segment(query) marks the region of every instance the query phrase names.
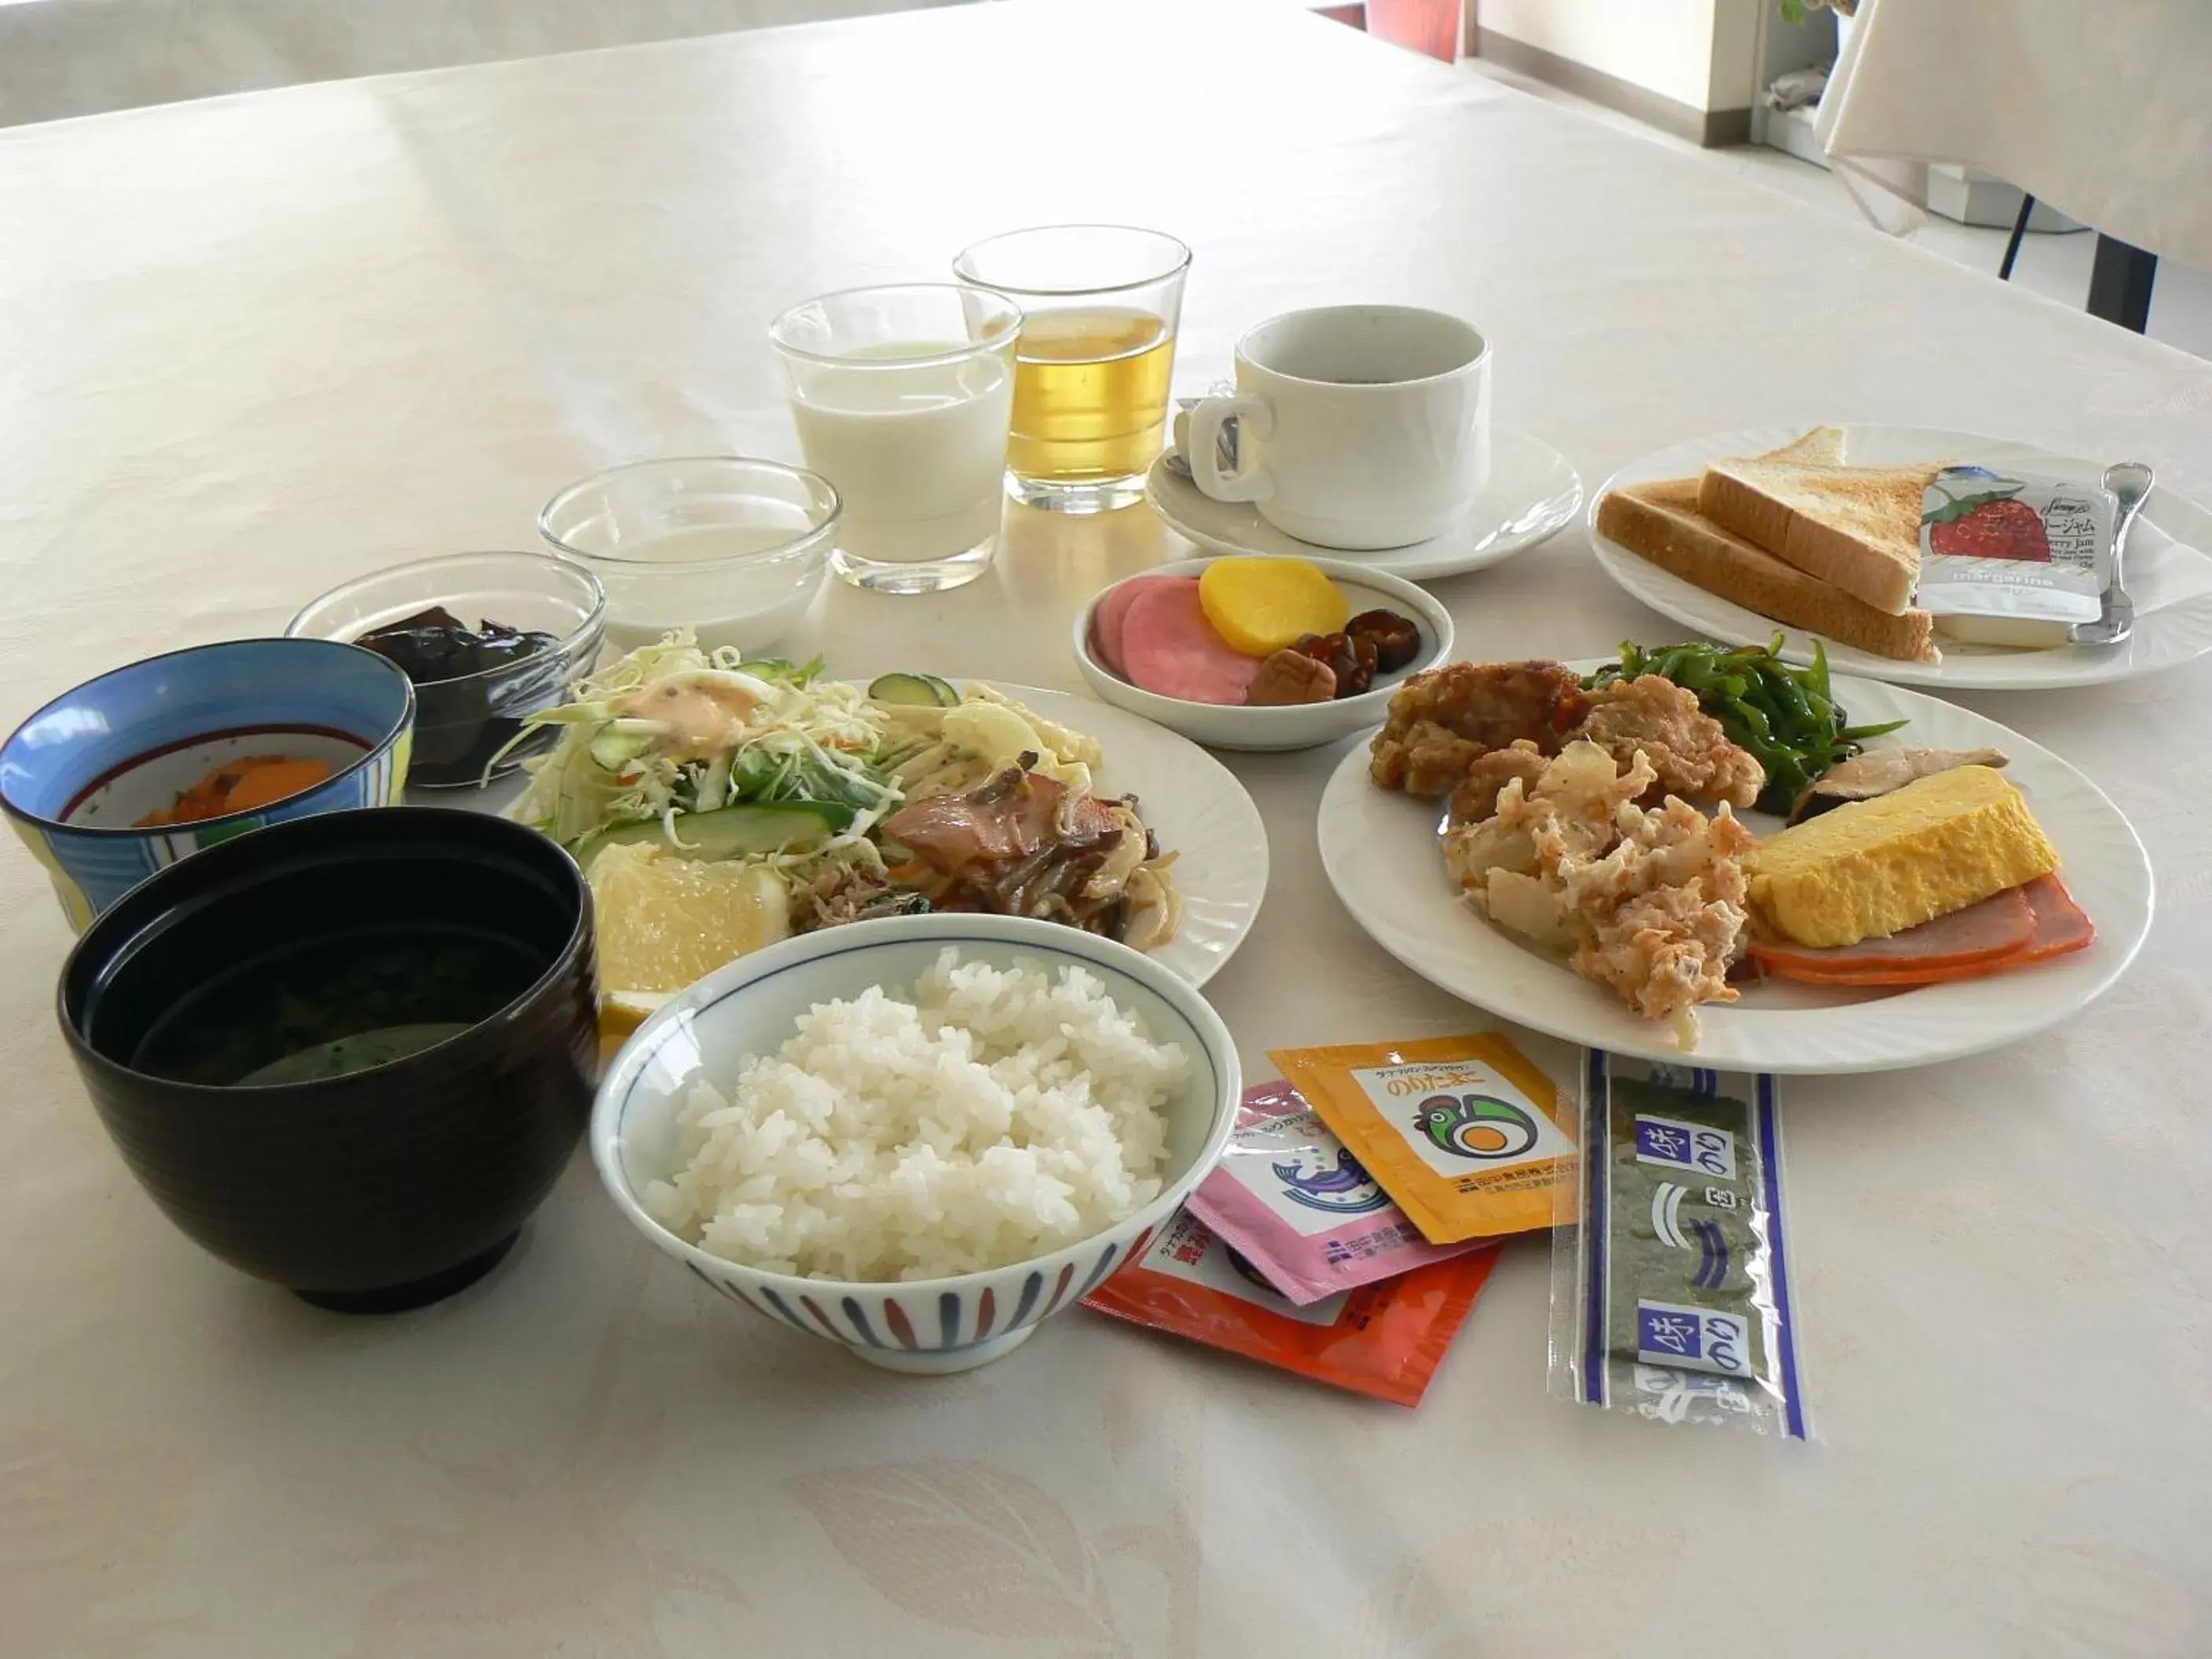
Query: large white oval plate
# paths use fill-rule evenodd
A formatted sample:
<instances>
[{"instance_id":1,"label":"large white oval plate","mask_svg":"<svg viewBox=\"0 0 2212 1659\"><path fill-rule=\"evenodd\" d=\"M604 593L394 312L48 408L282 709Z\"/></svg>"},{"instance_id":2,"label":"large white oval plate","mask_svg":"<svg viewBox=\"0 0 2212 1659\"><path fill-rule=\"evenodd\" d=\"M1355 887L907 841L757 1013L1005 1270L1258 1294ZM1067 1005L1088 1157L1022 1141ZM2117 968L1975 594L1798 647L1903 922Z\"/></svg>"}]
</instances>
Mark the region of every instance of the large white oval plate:
<instances>
[{"instance_id":1,"label":"large white oval plate","mask_svg":"<svg viewBox=\"0 0 2212 1659\"><path fill-rule=\"evenodd\" d=\"M2138 611L2136 630L2127 644L2106 649L2072 647L2033 651L1943 643L1939 664L1901 662L1829 641L1827 656L1836 669L1895 683L1960 690L2057 689L2125 680L2181 665L2212 652L2212 511L2165 488L2154 488L2130 535L2124 575ZM1623 589L1658 612L1715 638L1735 642L1764 641L1781 625L1658 568L1597 532L1595 507L1607 493L1621 485L1697 476L1711 459L1769 452L1802 435L1802 428L1765 428L1717 434L1669 447L1624 467L1594 494L1586 519L1601 566ZM1942 429L1858 423L1844 426L1845 458L1852 465L1900 465L1920 461L1970 460L2087 483L2100 479L2104 465L2017 441ZM1792 629L1783 655L1795 663L1810 661L1810 635Z\"/></svg>"},{"instance_id":2,"label":"large white oval plate","mask_svg":"<svg viewBox=\"0 0 2212 1659\"><path fill-rule=\"evenodd\" d=\"M1185 907L1176 938L1147 954L1195 986L1201 986L1228 961L1250 931L1265 896L1269 870L1268 842L1258 808L1237 777L1194 742L1133 714L1079 695L995 681L984 681L1048 720L1097 738L1104 750L1104 763L1094 773L1095 787L1103 795L1133 794L1162 850L1178 854L1173 873ZM481 808L510 816L525 780L519 776L495 783L477 800Z\"/></svg>"},{"instance_id":3,"label":"large white oval plate","mask_svg":"<svg viewBox=\"0 0 2212 1659\"><path fill-rule=\"evenodd\" d=\"M2012 974L1897 991L1844 991L1772 980L1747 988L1741 1002L1702 1006L1698 1062L1761 1073L1843 1073L1916 1066L1969 1055L2025 1038L2076 1012L2118 979L2143 943L2154 909L2153 875L2142 846L2118 808L2077 769L2018 733L1968 710L1901 688L1838 678L1835 691L1856 724L1907 718L1909 726L1878 744L1948 748L1997 747L2062 859L2066 883L2098 930L2087 951ZM1490 924L1459 900L1435 842L1441 804L1380 789L1369 780L1364 743L1347 755L1327 785L1318 814L1318 848L1330 882L1353 919L1393 957L1439 988L1535 1030L1619 1054L1681 1060L1667 1027L1637 1018L1612 993ZM1766 834L1776 821L1747 813L1746 823Z\"/></svg>"}]
</instances>

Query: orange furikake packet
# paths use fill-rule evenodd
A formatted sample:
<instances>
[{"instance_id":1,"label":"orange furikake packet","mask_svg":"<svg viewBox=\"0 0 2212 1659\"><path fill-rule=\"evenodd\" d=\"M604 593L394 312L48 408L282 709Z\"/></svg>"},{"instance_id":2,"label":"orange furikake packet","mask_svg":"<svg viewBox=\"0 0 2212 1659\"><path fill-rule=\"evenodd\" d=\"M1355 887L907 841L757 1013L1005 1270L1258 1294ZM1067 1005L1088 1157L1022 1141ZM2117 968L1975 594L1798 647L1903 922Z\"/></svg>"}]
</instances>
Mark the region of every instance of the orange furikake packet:
<instances>
[{"instance_id":1,"label":"orange furikake packet","mask_svg":"<svg viewBox=\"0 0 2212 1659\"><path fill-rule=\"evenodd\" d=\"M1275 1065L1431 1243L1444 1244L1549 1228L1553 1224L1553 1188L1575 1179L1575 1144L1551 1079L1501 1035L1487 1032L1453 1037L1271 1051Z\"/></svg>"}]
</instances>

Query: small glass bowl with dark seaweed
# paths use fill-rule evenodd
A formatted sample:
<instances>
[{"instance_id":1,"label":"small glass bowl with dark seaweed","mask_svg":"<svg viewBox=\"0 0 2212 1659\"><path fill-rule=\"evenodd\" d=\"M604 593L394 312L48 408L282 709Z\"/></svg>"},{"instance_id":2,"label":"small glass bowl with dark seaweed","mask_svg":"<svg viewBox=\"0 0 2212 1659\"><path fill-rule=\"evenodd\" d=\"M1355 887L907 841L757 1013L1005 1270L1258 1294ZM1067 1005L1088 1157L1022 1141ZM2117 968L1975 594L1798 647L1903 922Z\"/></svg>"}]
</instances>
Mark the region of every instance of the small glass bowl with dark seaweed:
<instances>
[{"instance_id":1,"label":"small glass bowl with dark seaweed","mask_svg":"<svg viewBox=\"0 0 2212 1659\"><path fill-rule=\"evenodd\" d=\"M607 599L597 575L573 562L536 552L486 551L441 556L395 566L336 587L309 604L289 624L286 634L345 641L377 651L402 667L414 684L418 705L409 786L432 788L476 787L549 745L557 733L550 728L511 749L526 716L561 703L598 654L606 620Z\"/></svg>"}]
</instances>

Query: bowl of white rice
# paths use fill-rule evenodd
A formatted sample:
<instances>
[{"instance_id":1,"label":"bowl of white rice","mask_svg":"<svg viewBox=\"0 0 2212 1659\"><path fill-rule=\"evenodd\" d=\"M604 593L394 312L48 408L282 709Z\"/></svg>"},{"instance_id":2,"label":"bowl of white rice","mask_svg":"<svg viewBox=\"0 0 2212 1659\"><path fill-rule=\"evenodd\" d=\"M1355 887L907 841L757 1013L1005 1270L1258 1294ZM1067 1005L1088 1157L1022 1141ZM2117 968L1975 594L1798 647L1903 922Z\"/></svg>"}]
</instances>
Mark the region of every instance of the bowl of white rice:
<instances>
[{"instance_id":1,"label":"bowl of white rice","mask_svg":"<svg viewBox=\"0 0 2212 1659\"><path fill-rule=\"evenodd\" d=\"M1199 991L1128 946L1053 922L947 913L852 924L796 937L732 963L675 997L638 1030L606 1073L595 1103L590 1141L602 1182L634 1225L726 1299L900 1371L954 1372L999 1358L1141 1250L1220 1157L1242 1086L1235 1042Z\"/></svg>"}]
</instances>

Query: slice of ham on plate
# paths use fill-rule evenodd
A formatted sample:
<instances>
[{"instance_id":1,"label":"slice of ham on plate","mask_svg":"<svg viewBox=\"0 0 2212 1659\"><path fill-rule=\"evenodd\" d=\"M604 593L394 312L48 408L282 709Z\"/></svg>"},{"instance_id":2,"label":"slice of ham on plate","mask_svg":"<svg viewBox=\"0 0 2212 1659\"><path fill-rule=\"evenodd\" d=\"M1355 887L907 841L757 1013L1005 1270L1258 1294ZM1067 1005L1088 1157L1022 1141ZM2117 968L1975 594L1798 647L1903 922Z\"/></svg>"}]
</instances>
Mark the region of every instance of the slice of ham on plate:
<instances>
[{"instance_id":1,"label":"slice of ham on plate","mask_svg":"<svg viewBox=\"0 0 2212 1659\"><path fill-rule=\"evenodd\" d=\"M1136 576L1112 588L1099 602L1092 617L1092 643L1097 656L1114 672L1127 677L1125 652L1126 625L1130 608L1145 592L1155 586L1185 585L1194 592L1198 583L1195 576Z\"/></svg>"},{"instance_id":2,"label":"slice of ham on plate","mask_svg":"<svg viewBox=\"0 0 2212 1659\"><path fill-rule=\"evenodd\" d=\"M1771 972L1812 984L1863 987L1904 987L1977 977L2036 963L2084 948L2094 939L2094 927L2057 876L2046 876L1919 927L1849 946L1820 949L1761 943L1750 947L1753 958Z\"/></svg>"},{"instance_id":3,"label":"slice of ham on plate","mask_svg":"<svg viewBox=\"0 0 2212 1659\"><path fill-rule=\"evenodd\" d=\"M1127 677L1142 690L1193 702L1242 705L1261 661L1236 652L1223 641L1203 614L1196 581L1148 583L1128 607L1122 623L1121 648Z\"/></svg>"}]
</instances>

